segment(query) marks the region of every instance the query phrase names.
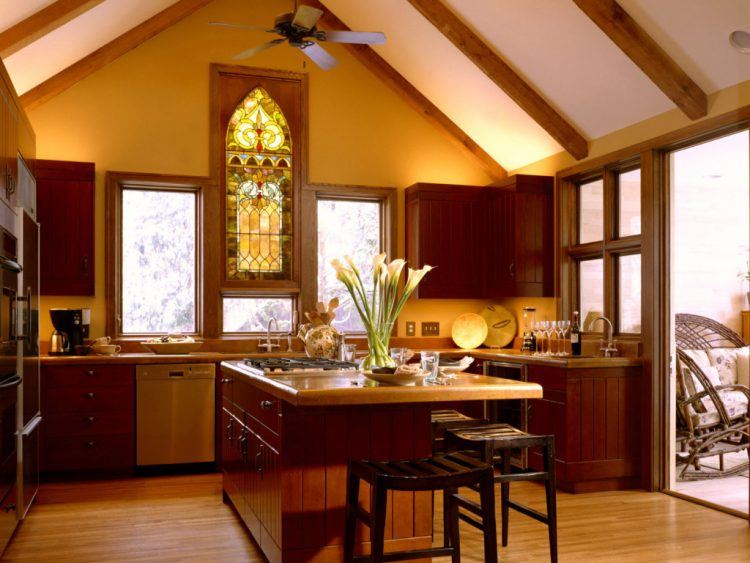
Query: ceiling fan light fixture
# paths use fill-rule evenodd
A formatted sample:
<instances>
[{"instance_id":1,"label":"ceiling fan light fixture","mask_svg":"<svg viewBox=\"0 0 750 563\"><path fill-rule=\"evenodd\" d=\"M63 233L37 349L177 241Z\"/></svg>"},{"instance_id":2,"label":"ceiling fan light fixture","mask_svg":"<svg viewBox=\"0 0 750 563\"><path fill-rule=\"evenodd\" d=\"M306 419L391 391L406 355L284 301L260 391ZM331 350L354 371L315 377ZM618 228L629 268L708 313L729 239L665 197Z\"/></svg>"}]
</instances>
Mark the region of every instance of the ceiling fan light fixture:
<instances>
[{"instance_id":1,"label":"ceiling fan light fixture","mask_svg":"<svg viewBox=\"0 0 750 563\"><path fill-rule=\"evenodd\" d=\"M750 54L750 32L742 30L736 30L729 34L729 42L735 49L741 53L746 54Z\"/></svg>"}]
</instances>

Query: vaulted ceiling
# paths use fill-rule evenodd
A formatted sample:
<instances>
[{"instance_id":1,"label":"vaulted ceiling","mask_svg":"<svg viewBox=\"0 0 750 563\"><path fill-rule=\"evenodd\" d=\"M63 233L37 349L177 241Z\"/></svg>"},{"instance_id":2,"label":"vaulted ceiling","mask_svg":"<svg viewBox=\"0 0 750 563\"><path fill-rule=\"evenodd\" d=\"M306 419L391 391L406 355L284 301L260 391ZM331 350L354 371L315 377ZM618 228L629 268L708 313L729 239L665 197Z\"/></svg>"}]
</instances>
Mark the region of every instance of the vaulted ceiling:
<instances>
[{"instance_id":1,"label":"vaulted ceiling","mask_svg":"<svg viewBox=\"0 0 750 563\"><path fill-rule=\"evenodd\" d=\"M508 171L564 150L583 157L588 141L679 106L692 119L705 113L705 95L750 79L750 55L742 55L730 46L727 35L740 27L750 31L750 3L745 0L618 0L619 6L611 0L427 0L320 0L344 24L353 29L385 31L387 42L372 49L435 107L445 129L454 136L465 135L478 146L472 152L488 155ZM78 63L78 80L98 67L87 64L96 51L99 67L122 53L104 48L130 30L129 49L209 2L183 0L0 0L0 53L19 94L33 92L36 104L55 94L62 85L58 73ZM251 5L258 0L237 0L239 22L253 23ZM161 15L171 8L170 19Z\"/></svg>"}]
</instances>

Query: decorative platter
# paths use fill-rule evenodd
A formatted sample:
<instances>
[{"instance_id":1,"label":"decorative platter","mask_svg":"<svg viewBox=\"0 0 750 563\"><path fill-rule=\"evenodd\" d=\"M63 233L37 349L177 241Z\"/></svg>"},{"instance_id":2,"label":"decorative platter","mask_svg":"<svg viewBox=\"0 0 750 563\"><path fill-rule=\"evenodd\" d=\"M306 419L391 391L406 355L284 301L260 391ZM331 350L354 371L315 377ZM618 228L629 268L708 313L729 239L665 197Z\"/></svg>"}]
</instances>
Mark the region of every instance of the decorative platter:
<instances>
[{"instance_id":1,"label":"decorative platter","mask_svg":"<svg viewBox=\"0 0 750 563\"><path fill-rule=\"evenodd\" d=\"M376 373L374 373L370 370L362 370L362 374L367 378L379 383L404 386L409 385L413 385L424 380L430 373L427 371L421 371L415 374Z\"/></svg>"},{"instance_id":2,"label":"decorative platter","mask_svg":"<svg viewBox=\"0 0 750 563\"><path fill-rule=\"evenodd\" d=\"M457 317L452 325L451 336L455 344L462 349L473 349L479 347L486 339L488 332L488 324L482 316L474 313L465 313Z\"/></svg>"},{"instance_id":3,"label":"decorative platter","mask_svg":"<svg viewBox=\"0 0 750 563\"><path fill-rule=\"evenodd\" d=\"M480 314L486 322L488 327L488 332L483 345L494 348L502 348L512 342L516 335L517 331L517 323L515 318L511 312L501 305L493 304L486 307Z\"/></svg>"}]
</instances>

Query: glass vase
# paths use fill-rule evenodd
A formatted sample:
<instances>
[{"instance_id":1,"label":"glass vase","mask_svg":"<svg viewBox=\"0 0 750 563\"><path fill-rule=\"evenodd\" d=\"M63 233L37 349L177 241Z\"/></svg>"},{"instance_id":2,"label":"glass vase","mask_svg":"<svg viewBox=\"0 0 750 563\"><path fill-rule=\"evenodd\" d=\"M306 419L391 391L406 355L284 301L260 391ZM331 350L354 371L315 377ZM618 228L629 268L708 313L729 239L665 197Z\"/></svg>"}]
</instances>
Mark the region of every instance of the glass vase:
<instances>
[{"instance_id":1,"label":"glass vase","mask_svg":"<svg viewBox=\"0 0 750 563\"><path fill-rule=\"evenodd\" d=\"M368 370L374 367L396 367L396 363L394 359L390 357L389 350L389 344L392 327L392 323L388 326L384 326L376 330L369 330L367 334L368 346L368 353L361 363L360 368L364 370Z\"/></svg>"}]
</instances>

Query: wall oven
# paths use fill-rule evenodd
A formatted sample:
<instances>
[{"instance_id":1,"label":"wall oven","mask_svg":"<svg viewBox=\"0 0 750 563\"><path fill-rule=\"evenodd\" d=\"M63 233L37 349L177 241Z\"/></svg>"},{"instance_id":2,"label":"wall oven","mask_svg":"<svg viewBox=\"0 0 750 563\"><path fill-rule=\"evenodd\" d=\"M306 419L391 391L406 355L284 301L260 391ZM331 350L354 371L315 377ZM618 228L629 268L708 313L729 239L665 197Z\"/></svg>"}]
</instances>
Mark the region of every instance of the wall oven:
<instances>
[{"instance_id":1,"label":"wall oven","mask_svg":"<svg viewBox=\"0 0 750 563\"><path fill-rule=\"evenodd\" d=\"M492 423L507 423L522 431L526 432L528 428L528 412L529 406L527 400L497 400L493 401L486 401L485 408L485 417ZM484 375L519 381L527 381L527 366L523 364L497 361L485 361L483 369ZM528 468L527 450L513 450L511 457L511 462L514 466L524 469Z\"/></svg>"}]
</instances>

